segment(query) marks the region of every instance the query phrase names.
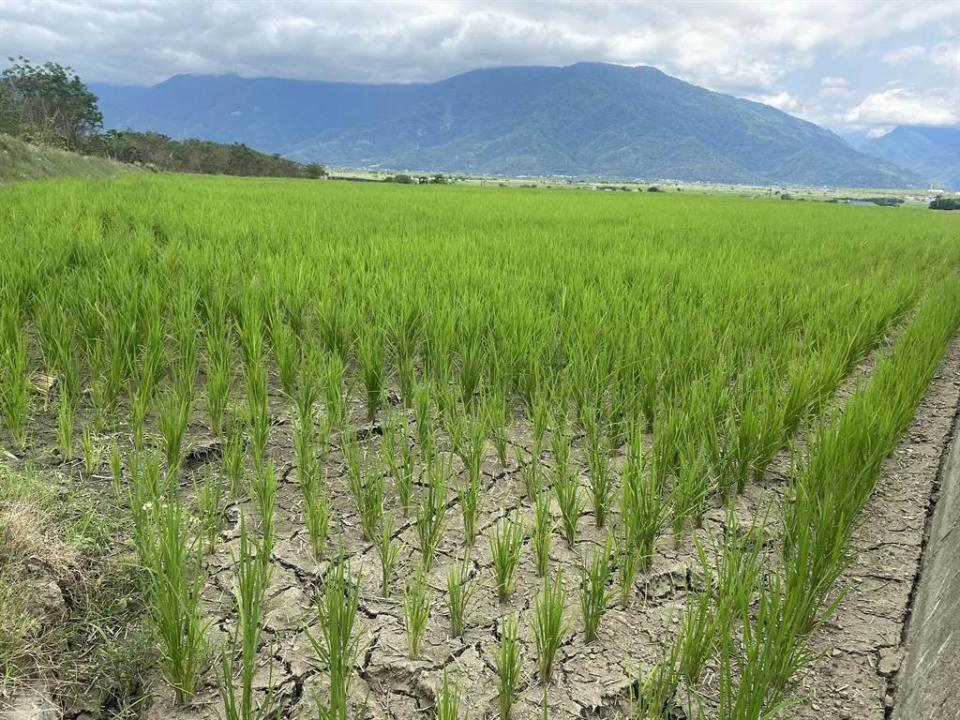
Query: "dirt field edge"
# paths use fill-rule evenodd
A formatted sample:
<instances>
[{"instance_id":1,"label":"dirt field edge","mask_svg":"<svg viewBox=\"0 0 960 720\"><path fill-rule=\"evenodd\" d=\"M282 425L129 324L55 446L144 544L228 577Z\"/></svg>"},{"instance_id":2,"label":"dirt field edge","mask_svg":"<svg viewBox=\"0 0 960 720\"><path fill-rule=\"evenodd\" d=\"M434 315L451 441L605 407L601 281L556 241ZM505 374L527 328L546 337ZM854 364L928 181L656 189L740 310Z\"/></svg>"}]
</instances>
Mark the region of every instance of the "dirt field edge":
<instances>
[{"instance_id":1,"label":"dirt field edge","mask_svg":"<svg viewBox=\"0 0 960 720\"><path fill-rule=\"evenodd\" d=\"M957 431L960 420L960 406L958 406L953 422L949 443L943 455L935 495L931 498L932 512L928 519L928 529L909 614L904 627L904 663L891 683L895 699L891 717L895 720L939 719L960 718L960 686L957 682L957 669L960 665L960 436Z\"/></svg>"}]
</instances>

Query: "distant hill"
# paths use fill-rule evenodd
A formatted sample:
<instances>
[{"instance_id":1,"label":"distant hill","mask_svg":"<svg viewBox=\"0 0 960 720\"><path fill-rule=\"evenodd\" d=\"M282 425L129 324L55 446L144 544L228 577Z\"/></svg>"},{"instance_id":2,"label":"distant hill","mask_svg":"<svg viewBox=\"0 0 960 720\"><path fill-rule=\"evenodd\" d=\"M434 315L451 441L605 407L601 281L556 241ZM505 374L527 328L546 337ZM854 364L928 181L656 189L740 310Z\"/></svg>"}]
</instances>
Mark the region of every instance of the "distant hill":
<instances>
[{"instance_id":1,"label":"distant hill","mask_svg":"<svg viewBox=\"0 0 960 720\"><path fill-rule=\"evenodd\" d=\"M922 178L886 162L859 153L833 133L762 104L709 91L650 68L583 63L565 67L516 67L473 71L431 84L377 85L211 76L178 76L152 87L91 86L99 97L107 128L159 131L176 138L200 137L221 142L239 142L297 160L345 166L523 175L560 175L743 183L883 187L911 186L922 183Z\"/></svg>"},{"instance_id":2,"label":"distant hill","mask_svg":"<svg viewBox=\"0 0 960 720\"><path fill-rule=\"evenodd\" d=\"M960 127L898 126L888 134L864 143L860 149L863 153L901 166L948 189L960 190Z\"/></svg>"},{"instance_id":3,"label":"distant hill","mask_svg":"<svg viewBox=\"0 0 960 720\"><path fill-rule=\"evenodd\" d=\"M95 178L106 177L122 172L136 171L136 168L108 159L83 155L67 151L45 147L39 147L0 133L0 182L38 179L54 177L88 177Z\"/></svg>"}]
</instances>

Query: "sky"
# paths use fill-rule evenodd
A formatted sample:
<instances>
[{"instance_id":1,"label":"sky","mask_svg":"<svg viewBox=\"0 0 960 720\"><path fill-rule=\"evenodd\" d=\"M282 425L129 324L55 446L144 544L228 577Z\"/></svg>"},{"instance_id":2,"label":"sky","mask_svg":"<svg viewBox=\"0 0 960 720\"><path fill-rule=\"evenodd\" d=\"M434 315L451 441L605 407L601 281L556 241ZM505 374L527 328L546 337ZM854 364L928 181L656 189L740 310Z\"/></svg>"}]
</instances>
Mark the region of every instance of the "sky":
<instances>
[{"instance_id":1,"label":"sky","mask_svg":"<svg viewBox=\"0 0 960 720\"><path fill-rule=\"evenodd\" d=\"M880 135L899 124L960 125L960 1L929 2L836 0L828 2L641 2L619 1L483 2L472 0L290 0L282 3L241 0L0 0L0 57L22 55L36 62L53 60L73 67L85 81L151 85L179 73L224 74L375 83L433 81L476 68L509 65L568 65L582 60L651 66L710 89L760 101L838 131Z\"/></svg>"}]
</instances>

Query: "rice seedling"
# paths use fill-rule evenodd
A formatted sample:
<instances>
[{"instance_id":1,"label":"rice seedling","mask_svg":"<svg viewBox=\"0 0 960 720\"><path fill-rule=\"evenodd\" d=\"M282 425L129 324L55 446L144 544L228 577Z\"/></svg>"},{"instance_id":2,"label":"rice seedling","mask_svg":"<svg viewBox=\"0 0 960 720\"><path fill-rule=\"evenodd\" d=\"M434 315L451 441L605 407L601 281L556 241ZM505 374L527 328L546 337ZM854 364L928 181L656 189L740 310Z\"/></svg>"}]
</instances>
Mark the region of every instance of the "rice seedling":
<instances>
[{"instance_id":1,"label":"rice seedling","mask_svg":"<svg viewBox=\"0 0 960 720\"><path fill-rule=\"evenodd\" d=\"M702 453L689 446L683 453L684 458L670 497L672 508L671 514L674 543L678 548L682 538L684 526L688 519L698 529L702 524L702 519L708 492L705 475L707 470L706 461Z\"/></svg>"},{"instance_id":2,"label":"rice seedling","mask_svg":"<svg viewBox=\"0 0 960 720\"><path fill-rule=\"evenodd\" d=\"M307 630L309 640L320 661L325 667L329 683L328 701L325 703L318 699L319 717L341 720L351 717L349 698L361 637L357 622L359 603L359 584L350 577L348 564L342 556L332 566L325 577L323 594L318 603L319 635L315 635Z\"/></svg>"},{"instance_id":3,"label":"rice seedling","mask_svg":"<svg viewBox=\"0 0 960 720\"><path fill-rule=\"evenodd\" d=\"M427 466L428 481L425 495L418 509L415 522L420 545L422 566L428 571L432 566L437 549L443 537L447 507L447 486L450 469L449 459L439 457L433 459Z\"/></svg>"},{"instance_id":4,"label":"rice seedling","mask_svg":"<svg viewBox=\"0 0 960 720\"><path fill-rule=\"evenodd\" d=\"M297 378L300 367L300 350L297 338L294 332L287 322L280 317L280 309L274 305L274 309L270 316L270 329L272 346L278 370L278 375L283 393L289 397L293 397L297 384Z\"/></svg>"},{"instance_id":5,"label":"rice seedling","mask_svg":"<svg viewBox=\"0 0 960 720\"><path fill-rule=\"evenodd\" d=\"M652 559L656 540L659 535L669 507L660 492L658 480L655 473L645 471L643 459L637 459L638 452L629 454L627 464L622 477L622 484L620 508L621 521L623 525L622 534L626 548L637 554L637 559L640 569L646 569ZM642 442L638 435L632 441L637 447Z\"/></svg>"},{"instance_id":6,"label":"rice seedling","mask_svg":"<svg viewBox=\"0 0 960 720\"><path fill-rule=\"evenodd\" d=\"M331 428L342 428L343 424L347 418L347 406L346 389L344 384L345 364L342 355L336 352L332 352L328 355L324 374L324 397L328 423Z\"/></svg>"},{"instance_id":7,"label":"rice seedling","mask_svg":"<svg viewBox=\"0 0 960 720\"><path fill-rule=\"evenodd\" d=\"M612 574L611 558L613 553L613 542L612 535L608 533L603 547L596 550L593 554L590 561L583 563L580 569L580 603L585 641L589 643L596 639L598 627L614 594L608 588Z\"/></svg>"},{"instance_id":8,"label":"rice seedling","mask_svg":"<svg viewBox=\"0 0 960 720\"><path fill-rule=\"evenodd\" d=\"M176 496L164 497L161 490L159 467L155 462L147 462L133 472L130 496L130 506L135 524L135 537L139 560L144 570L144 593L150 621L156 633L160 652L162 672L174 691L178 702L183 702L195 691L206 652L205 625L200 615L199 601L205 578L197 542L189 539L189 520Z\"/></svg>"},{"instance_id":9,"label":"rice seedling","mask_svg":"<svg viewBox=\"0 0 960 720\"><path fill-rule=\"evenodd\" d=\"M523 657L521 644L519 638L519 629L516 617L510 615L501 621L499 629L500 641L497 653L494 659L498 677L498 695L499 717L503 720L508 720L520 690Z\"/></svg>"},{"instance_id":10,"label":"rice seedling","mask_svg":"<svg viewBox=\"0 0 960 720\"><path fill-rule=\"evenodd\" d=\"M533 500L538 496L543 488L543 473L541 461L538 453L532 454L528 462L524 463L521 462L521 451L516 449L515 453L526 495L528 499Z\"/></svg>"},{"instance_id":11,"label":"rice seedling","mask_svg":"<svg viewBox=\"0 0 960 720\"><path fill-rule=\"evenodd\" d=\"M617 567L617 580L620 596L620 604L623 609L629 608L632 602L637 574L646 560L641 558L640 552L631 540L628 534L621 527L616 535Z\"/></svg>"},{"instance_id":12,"label":"rice seedling","mask_svg":"<svg viewBox=\"0 0 960 720\"><path fill-rule=\"evenodd\" d=\"M474 579L471 578L468 560L466 555L461 562L453 564L448 572L446 580L448 608L453 637L462 637L464 630L469 619L470 607L477 587Z\"/></svg>"},{"instance_id":13,"label":"rice seedling","mask_svg":"<svg viewBox=\"0 0 960 720\"><path fill-rule=\"evenodd\" d=\"M419 659L421 643L429 622L431 610L431 595L428 589L426 578L423 568L419 567L412 578L408 582L404 594L403 603L404 623L408 638L408 645L411 659Z\"/></svg>"},{"instance_id":14,"label":"rice seedling","mask_svg":"<svg viewBox=\"0 0 960 720\"><path fill-rule=\"evenodd\" d=\"M471 547L474 543L477 532L476 522L481 509L482 496L480 484L481 466L485 441L483 424L477 420L473 420L469 426L467 444L464 460L467 470L467 478L458 490L458 500L461 510L464 527L464 542L467 547Z\"/></svg>"},{"instance_id":15,"label":"rice seedling","mask_svg":"<svg viewBox=\"0 0 960 720\"><path fill-rule=\"evenodd\" d=\"M678 685L677 660L677 646L674 644L669 655L656 664L643 676L638 678L636 694L631 705L630 717L636 720L667 720L673 715L674 701Z\"/></svg>"},{"instance_id":16,"label":"rice seedling","mask_svg":"<svg viewBox=\"0 0 960 720\"><path fill-rule=\"evenodd\" d=\"M508 444L507 429L510 423L510 411L506 395L502 387L491 388L486 398L484 405L484 416L491 441L494 445L499 463L502 467L506 467L508 462Z\"/></svg>"},{"instance_id":17,"label":"rice seedling","mask_svg":"<svg viewBox=\"0 0 960 720\"><path fill-rule=\"evenodd\" d=\"M430 384L426 382L420 382L414 392L414 400L413 404L416 424L416 432L421 459L424 463L432 456L434 447L434 420L432 404L432 390Z\"/></svg>"},{"instance_id":18,"label":"rice seedling","mask_svg":"<svg viewBox=\"0 0 960 720\"><path fill-rule=\"evenodd\" d=\"M131 420L134 448L139 451L144 449L144 434L146 418L149 412L151 400L148 394L144 392L142 386L134 394L131 410Z\"/></svg>"},{"instance_id":19,"label":"rice seedling","mask_svg":"<svg viewBox=\"0 0 960 720\"><path fill-rule=\"evenodd\" d=\"M362 455L354 432L349 434L352 440L344 443L344 452L347 463L349 488L357 509L364 538L371 543L375 541L382 515L385 491L384 478L378 462L368 455Z\"/></svg>"},{"instance_id":20,"label":"rice seedling","mask_svg":"<svg viewBox=\"0 0 960 720\"><path fill-rule=\"evenodd\" d=\"M5 312L0 317L0 344L0 402L0 406L9 432L18 448L25 449L27 442L27 420L30 386L26 337L14 308L4 308Z\"/></svg>"},{"instance_id":21,"label":"rice seedling","mask_svg":"<svg viewBox=\"0 0 960 720\"><path fill-rule=\"evenodd\" d=\"M375 418L381 404L384 393L385 382L384 359L384 340L375 328L366 331L358 340L357 355L364 387L368 422L372 422Z\"/></svg>"},{"instance_id":22,"label":"rice seedling","mask_svg":"<svg viewBox=\"0 0 960 720\"><path fill-rule=\"evenodd\" d=\"M542 589L535 599L533 625L540 677L541 682L546 686L550 683L556 654L569 628L565 619L566 591L562 571L556 573L552 582L545 576Z\"/></svg>"},{"instance_id":23,"label":"rice seedling","mask_svg":"<svg viewBox=\"0 0 960 720\"><path fill-rule=\"evenodd\" d=\"M531 543L534 553L536 573L538 577L546 577L549 569L551 544L555 521L549 506L549 501L544 491L537 494L534 509L534 516L530 531Z\"/></svg>"},{"instance_id":24,"label":"rice seedling","mask_svg":"<svg viewBox=\"0 0 960 720\"><path fill-rule=\"evenodd\" d=\"M114 492L114 497L119 504L122 500L123 474L121 451L115 439L111 442L110 449L109 463L111 472L112 484Z\"/></svg>"},{"instance_id":25,"label":"rice seedling","mask_svg":"<svg viewBox=\"0 0 960 720\"><path fill-rule=\"evenodd\" d=\"M241 515L239 556L237 560L234 594L237 616L236 633L222 650L218 686L226 720L262 720L269 716L272 697L269 693L263 703L257 705L254 698L254 677L258 667L257 657L262 627L263 604L271 570L269 563L264 561L263 549L248 532L243 515ZM235 675L239 675L239 696L235 680ZM239 668L236 666L239 654Z\"/></svg>"},{"instance_id":26,"label":"rice seedling","mask_svg":"<svg viewBox=\"0 0 960 720\"><path fill-rule=\"evenodd\" d=\"M596 527L603 528L614 497L614 479L609 467L609 455L605 446L606 440L600 427L599 412L595 410L588 410L584 418L587 432L590 491Z\"/></svg>"},{"instance_id":27,"label":"rice seedling","mask_svg":"<svg viewBox=\"0 0 960 720\"><path fill-rule=\"evenodd\" d=\"M328 497L322 488L319 482L301 486L304 502L304 521L310 541L313 554L315 559L320 559L324 554L327 544L331 514Z\"/></svg>"},{"instance_id":28,"label":"rice seedling","mask_svg":"<svg viewBox=\"0 0 960 720\"><path fill-rule=\"evenodd\" d=\"M95 439L93 427L86 425L83 430L81 440L83 456L84 471L89 476L93 474L100 464L102 450Z\"/></svg>"},{"instance_id":29,"label":"rice seedling","mask_svg":"<svg viewBox=\"0 0 960 720\"><path fill-rule=\"evenodd\" d=\"M439 693L435 703L435 720L460 720L461 693L458 685L450 680L447 668L443 669L442 681Z\"/></svg>"},{"instance_id":30,"label":"rice seedling","mask_svg":"<svg viewBox=\"0 0 960 720\"><path fill-rule=\"evenodd\" d=\"M524 536L524 527L516 518L505 517L498 523L490 537L490 547L493 564L494 576L499 602L507 602L512 592L517 568L519 564Z\"/></svg>"},{"instance_id":31,"label":"rice seedling","mask_svg":"<svg viewBox=\"0 0 960 720\"><path fill-rule=\"evenodd\" d=\"M409 434L408 420L403 413L389 413L384 424L381 451L394 482L394 487L397 494L404 517L408 516L411 506L411 498L415 472L415 458L413 449L408 440Z\"/></svg>"},{"instance_id":32,"label":"rice seedling","mask_svg":"<svg viewBox=\"0 0 960 720\"><path fill-rule=\"evenodd\" d=\"M381 575L381 591L384 597L390 598L392 583L398 560L401 547L400 543L393 537L395 528L393 516L388 513L384 513L381 519L379 532L375 546L380 561Z\"/></svg>"},{"instance_id":33,"label":"rice seedling","mask_svg":"<svg viewBox=\"0 0 960 720\"><path fill-rule=\"evenodd\" d=\"M584 510L584 502L579 490L579 479L576 473L570 467L569 455L570 451L568 439L565 432L559 431L552 436L552 445L555 462L553 487L560 513L564 536L568 543L572 548L576 538L578 521Z\"/></svg>"},{"instance_id":34,"label":"rice seedling","mask_svg":"<svg viewBox=\"0 0 960 720\"><path fill-rule=\"evenodd\" d=\"M186 433L190 409L190 400L178 392L170 390L162 397L160 405L158 422L162 438L167 470L171 477L176 475L179 471L184 453L184 440Z\"/></svg>"},{"instance_id":35,"label":"rice seedling","mask_svg":"<svg viewBox=\"0 0 960 720\"><path fill-rule=\"evenodd\" d=\"M203 542L203 550L207 553L212 552L215 547L223 519L224 505L224 491L221 479L210 471L204 473L202 481L198 483L194 479L194 491L200 522L199 532Z\"/></svg>"},{"instance_id":36,"label":"rice seedling","mask_svg":"<svg viewBox=\"0 0 960 720\"><path fill-rule=\"evenodd\" d=\"M237 499L243 493L244 478L244 454L245 448L242 425L238 419L230 423L226 435L222 457L222 469L228 480L230 496Z\"/></svg>"},{"instance_id":37,"label":"rice seedling","mask_svg":"<svg viewBox=\"0 0 960 720\"><path fill-rule=\"evenodd\" d=\"M58 443L61 456L64 462L69 462L73 460L74 454L74 410L68 395L65 393L60 396L58 403L57 424L57 431Z\"/></svg>"},{"instance_id":38,"label":"rice seedling","mask_svg":"<svg viewBox=\"0 0 960 720\"><path fill-rule=\"evenodd\" d=\"M268 461L264 466L262 471L254 473L251 480L251 495L260 521L261 541L259 549L263 561L268 564L274 541L274 522L277 487L277 480L272 461Z\"/></svg>"}]
</instances>

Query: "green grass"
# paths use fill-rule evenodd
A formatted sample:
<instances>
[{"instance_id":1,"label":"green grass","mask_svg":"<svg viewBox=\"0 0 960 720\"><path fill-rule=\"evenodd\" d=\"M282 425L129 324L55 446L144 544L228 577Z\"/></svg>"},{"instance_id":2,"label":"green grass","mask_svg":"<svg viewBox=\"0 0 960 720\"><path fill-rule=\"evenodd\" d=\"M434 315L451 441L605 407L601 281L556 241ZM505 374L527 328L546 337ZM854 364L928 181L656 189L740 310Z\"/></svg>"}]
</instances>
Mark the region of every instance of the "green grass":
<instances>
[{"instance_id":1,"label":"green grass","mask_svg":"<svg viewBox=\"0 0 960 720\"><path fill-rule=\"evenodd\" d=\"M72 152L45 147L34 146L6 135L0 135L0 182L7 182L64 177L105 178L121 173L138 171L134 167L106 159L81 155Z\"/></svg>"}]
</instances>

